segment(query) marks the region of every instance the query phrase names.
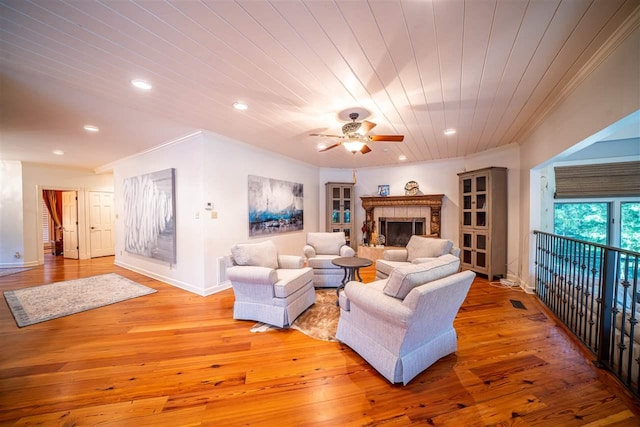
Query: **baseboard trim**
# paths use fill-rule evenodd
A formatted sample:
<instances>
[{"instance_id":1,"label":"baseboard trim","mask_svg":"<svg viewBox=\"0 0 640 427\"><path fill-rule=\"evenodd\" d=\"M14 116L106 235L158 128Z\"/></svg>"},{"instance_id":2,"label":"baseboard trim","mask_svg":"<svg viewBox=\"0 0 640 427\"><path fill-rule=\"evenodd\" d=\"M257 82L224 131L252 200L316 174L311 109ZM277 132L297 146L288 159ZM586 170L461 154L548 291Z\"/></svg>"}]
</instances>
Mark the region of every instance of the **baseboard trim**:
<instances>
[{"instance_id":1,"label":"baseboard trim","mask_svg":"<svg viewBox=\"0 0 640 427\"><path fill-rule=\"evenodd\" d=\"M202 296L208 296L225 290L231 288L231 283L227 281L206 289L199 288L191 284L144 269L115 259L114 264L118 266L126 269L166 283L189 292Z\"/></svg>"},{"instance_id":2,"label":"baseboard trim","mask_svg":"<svg viewBox=\"0 0 640 427\"><path fill-rule=\"evenodd\" d=\"M22 268L35 267L39 265L38 261L28 261L30 262L9 263L0 263L0 268Z\"/></svg>"}]
</instances>

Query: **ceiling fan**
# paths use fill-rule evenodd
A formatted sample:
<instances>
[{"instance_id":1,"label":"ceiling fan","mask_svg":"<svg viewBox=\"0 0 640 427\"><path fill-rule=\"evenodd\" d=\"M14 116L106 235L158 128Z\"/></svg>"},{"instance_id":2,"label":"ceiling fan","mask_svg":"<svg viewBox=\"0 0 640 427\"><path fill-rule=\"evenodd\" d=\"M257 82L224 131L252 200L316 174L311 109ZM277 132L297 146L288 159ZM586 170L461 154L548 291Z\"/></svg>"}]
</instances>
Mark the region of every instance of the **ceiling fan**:
<instances>
[{"instance_id":1,"label":"ceiling fan","mask_svg":"<svg viewBox=\"0 0 640 427\"><path fill-rule=\"evenodd\" d=\"M371 151L366 142L402 142L405 135L368 135L369 131L377 125L375 123L365 120L361 122L357 122L359 115L358 113L352 113L348 116L353 121L342 126L343 135L315 134L310 134L310 136L316 136L341 139L342 141L338 142L318 151L322 152L327 151L341 145L350 152L354 154L358 152L365 154Z\"/></svg>"}]
</instances>

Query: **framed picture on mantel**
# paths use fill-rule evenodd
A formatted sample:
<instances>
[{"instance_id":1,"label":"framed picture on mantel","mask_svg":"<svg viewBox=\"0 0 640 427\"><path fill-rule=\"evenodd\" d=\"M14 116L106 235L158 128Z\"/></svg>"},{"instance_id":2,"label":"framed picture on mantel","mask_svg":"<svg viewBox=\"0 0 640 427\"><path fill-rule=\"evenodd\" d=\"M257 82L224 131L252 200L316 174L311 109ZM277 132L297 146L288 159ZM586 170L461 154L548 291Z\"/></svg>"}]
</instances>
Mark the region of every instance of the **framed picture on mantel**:
<instances>
[{"instance_id":1,"label":"framed picture on mantel","mask_svg":"<svg viewBox=\"0 0 640 427\"><path fill-rule=\"evenodd\" d=\"M378 195L381 196L386 197L384 196L389 196L389 185L378 185Z\"/></svg>"}]
</instances>

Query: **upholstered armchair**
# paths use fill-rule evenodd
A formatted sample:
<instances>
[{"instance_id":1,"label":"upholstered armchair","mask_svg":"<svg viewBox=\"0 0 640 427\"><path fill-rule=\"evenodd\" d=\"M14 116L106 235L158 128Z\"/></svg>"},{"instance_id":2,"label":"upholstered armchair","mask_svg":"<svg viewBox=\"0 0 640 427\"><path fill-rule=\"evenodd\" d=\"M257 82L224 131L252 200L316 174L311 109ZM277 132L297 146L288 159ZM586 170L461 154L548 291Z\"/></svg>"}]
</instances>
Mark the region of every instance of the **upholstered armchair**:
<instances>
[{"instance_id":1,"label":"upholstered armchair","mask_svg":"<svg viewBox=\"0 0 640 427\"><path fill-rule=\"evenodd\" d=\"M259 321L280 327L288 327L301 313L315 302L315 293L312 269L304 266L304 260L301 256L287 255L279 255L273 242L266 241L260 243L235 245L231 249L231 255L225 258L227 278L231 281L235 298L233 315L234 319Z\"/></svg>"},{"instance_id":2,"label":"upholstered armchair","mask_svg":"<svg viewBox=\"0 0 640 427\"><path fill-rule=\"evenodd\" d=\"M459 257L460 253L460 248L453 246L452 240L425 237L412 235L406 247L401 249L394 249L384 250L382 259L376 260L376 279L386 279L393 269L397 267L409 264L416 264L434 260L444 255L450 254Z\"/></svg>"},{"instance_id":3,"label":"upholstered armchair","mask_svg":"<svg viewBox=\"0 0 640 427\"><path fill-rule=\"evenodd\" d=\"M346 244L345 232L311 232L307 234L307 242L303 249L303 253L307 260L307 266L313 268L313 282L315 287L336 287L340 285L344 277L344 271L342 268L332 264L332 260L339 257L348 257L355 256L355 250Z\"/></svg>"},{"instance_id":4,"label":"upholstered armchair","mask_svg":"<svg viewBox=\"0 0 640 427\"><path fill-rule=\"evenodd\" d=\"M460 259L452 255L446 255L443 259L397 267L388 278L367 284L354 281L347 283L339 298L340 315L336 337L360 355L390 382L407 384L417 375L443 357L457 351L457 337L453 322L476 274L470 271L458 272Z\"/></svg>"}]
</instances>

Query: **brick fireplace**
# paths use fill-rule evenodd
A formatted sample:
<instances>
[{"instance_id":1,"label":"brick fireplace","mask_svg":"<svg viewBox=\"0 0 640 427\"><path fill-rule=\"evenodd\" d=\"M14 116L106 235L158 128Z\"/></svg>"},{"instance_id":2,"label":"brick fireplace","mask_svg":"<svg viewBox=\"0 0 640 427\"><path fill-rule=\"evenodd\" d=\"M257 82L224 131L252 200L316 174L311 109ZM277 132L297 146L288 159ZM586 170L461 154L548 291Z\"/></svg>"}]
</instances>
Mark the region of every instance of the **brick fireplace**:
<instances>
[{"instance_id":1,"label":"brick fireplace","mask_svg":"<svg viewBox=\"0 0 640 427\"><path fill-rule=\"evenodd\" d=\"M365 220L368 231L383 234L392 232L392 241L387 240L385 244L389 246L405 246L412 234L429 235L436 237L441 237L441 212L443 193L434 195L396 196L381 197L377 196L365 196L361 197L363 207L366 215Z\"/></svg>"}]
</instances>

